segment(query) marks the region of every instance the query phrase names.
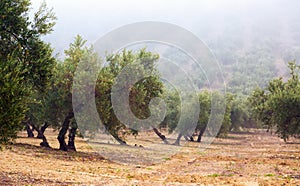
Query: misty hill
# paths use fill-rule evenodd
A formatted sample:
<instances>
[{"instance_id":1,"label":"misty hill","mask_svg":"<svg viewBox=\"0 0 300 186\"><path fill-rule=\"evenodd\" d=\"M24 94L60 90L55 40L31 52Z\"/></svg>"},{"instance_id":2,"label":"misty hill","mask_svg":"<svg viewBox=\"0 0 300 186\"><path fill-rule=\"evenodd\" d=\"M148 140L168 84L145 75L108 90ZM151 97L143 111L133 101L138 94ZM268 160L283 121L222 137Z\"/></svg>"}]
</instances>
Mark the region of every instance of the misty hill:
<instances>
[{"instance_id":1,"label":"misty hill","mask_svg":"<svg viewBox=\"0 0 300 186\"><path fill-rule=\"evenodd\" d=\"M235 93L249 94L252 89L257 86L265 86L268 81L277 76L288 76L286 66L288 61L295 60L299 63L300 59L300 23L298 19L300 16L300 2L295 0L287 2L279 1L238 1L217 1L188 1L153 1L141 2L137 1L125 2L113 1L109 2L83 1L78 1L74 2L66 1L61 2L57 0L52 1L48 0L48 5L53 7L58 17L58 21L53 34L43 39L50 42L55 49L56 53L63 55L63 50L67 48L72 39L76 34L80 34L91 43L95 41L106 33L116 28L126 24L142 21L159 21L172 23L185 28L197 35L212 51L221 65L226 82L228 91ZM38 2L34 2L34 9L38 6Z\"/></svg>"}]
</instances>

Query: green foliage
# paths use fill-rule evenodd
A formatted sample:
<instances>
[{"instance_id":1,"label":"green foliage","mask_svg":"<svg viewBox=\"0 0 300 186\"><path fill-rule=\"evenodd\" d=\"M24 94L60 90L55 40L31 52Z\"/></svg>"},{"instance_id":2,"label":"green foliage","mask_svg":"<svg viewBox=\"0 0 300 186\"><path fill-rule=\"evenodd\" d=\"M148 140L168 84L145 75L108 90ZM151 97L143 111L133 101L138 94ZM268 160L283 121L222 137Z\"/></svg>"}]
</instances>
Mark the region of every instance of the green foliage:
<instances>
[{"instance_id":1,"label":"green foliage","mask_svg":"<svg viewBox=\"0 0 300 186\"><path fill-rule=\"evenodd\" d=\"M246 101L246 97L243 97L239 96L241 97L236 97L232 100L231 115L230 113L231 124L230 131L241 131L239 130L243 127L248 127L247 124L247 123L250 119L250 113L247 100Z\"/></svg>"},{"instance_id":2,"label":"green foliage","mask_svg":"<svg viewBox=\"0 0 300 186\"><path fill-rule=\"evenodd\" d=\"M200 111L198 123L196 130L200 130L207 127L207 124L210 122L210 124L209 128L207 128L208 132L212 134L213 133L217 134L218 137L225 136L229 132L231 125L231 109L233 97L233 95L229 94L223 95L216 91L210 92L206 90L199 92ZM220 129L216 126L217 122L218 121L222 121L222 123ZM226 105L224 114L221 110L224 104ZM212 115L212 109L217 110L214 115L213 113ZM214 102L212 102L212 99L214 99ZM214 130L219 129L218 131Z\"/></svg>"},{"instance_id":3,"label":"green foliage","mask_svg":"<svg viewBox=\"0 0 300 186\"><path fill-rule=\"evenodd\" d=\"M136 117L142 119L146 118L150 116L149 103L152 98L159 96L162 92L162 84L157 73L155 76L155 63L159 56L146 51L145 49L141 49L141 50L135 53L128 51L124 50L120 53L108 55L106 60L107 64L101 70L98 77L96 88L96 105L102 121L107 130L116 140L120 141L124 140L125 137L121 131L128 130L126 126L118 120L115 114L112 105L111 98L112 86L116 83L116 79L122 70L128 65L135 65L135 68L140 70L136 73L146 74L144 73L149 70L154 72L152 76L144 78L136 83L133 87L129 87L126 83L127 79L118 79L118 81L125 81L123 82L117 82L123 86L122 89L125 91L130 89L129 102L131 110Z\"/></svg>"},{"instance_id":4,"label":"green foliage","mask_svg":"<svg viewBox=\"0 0 300 186\"><path fill-rule=\"evenodd\" d=\"M25 114L27 110L27 105L29 101L28 95L30 94L30 90L23 84L23 78L20 74L24 73L17 60L11 58L6 61L1 61L0 66L0 93L1 97L0 102L0 144L6 144L17 136L17 133L21 128L20 124L24 118Z\"/></svg>"},{"instance_id":5,"label":"green foliage","mask_svg":"<svg viewBox=\"0 0 300 186\"><path fill-rule=\"evenodd\" d=\"M84 57L84 56L93 55L93 50L84 46L86 42L82 37L78 35L75 39L73 43L71 43L69 49L65 51L66 57L64 61L57 63L54 69L53 74L48 91L42 94L35 93L35 99L40 101L31 105L31 115L34 120L35 118L35 124L40 124L46 121L54 128L60 128L64 120L68 113L73 111L72 98L72 89L74 74L77 67L80 62Z\"/></svg>"},{"instance_id":6,"label":"green foliage","mask_svg":"<svg viewBox=\"0 0 300 186\"><path fill-rule=\"evenodd\" d=\"M63 62L57 63L51 83L50 88L46 94L36 94L37 99L42 100L34 105L36 111L35 115L39 123L46 121L55 128L60 128L66 116L75 109L80 112L80 109L89 109L89 99L85 99L83 105L79 108L73 108L72 99L72 90L81 91L76 93L78 95L86 96L87 92L95 91L97 109L99 113L102 122L110 134L120 142L124 140L122 133L126 128L116 117L112 108L111 97L111 90L120 72L126 65L130 64L139 59L144 59L140 65L145 66L149 65L154 67L154 63L158 58L158 56L144 50L134 53L131 51L124 51L119 54L112 54L107 56L107 60L108 64L102 68L98 75L95 89L91 89L91 74L90 69L95 73L95 69L99 68L100 58L93 52L93 48L84 47L86 42L81 36L77 36L69 49L65 51L66 57ZM133 112L138 118L147 118L150 114L148 106L151 98L158 96L160 94L162 85L158 80L158 76L153 76L142 80L136 83L132 88L130 94L130 105ZM96 124L84 118L79 119L86 124L79 127L83 134L86 132L91 135L99 129L100 123ZM77 67L85 69L77 72L75 85L74 83L74 77ZM76 125L76 121L72 120L72 125ZM73 86L80 86L74 88Z\"/></svg>"},{"instance_id":7,"label":"green foliage","mask_svg":"<svg viewBox=\"0 0 300 186\"><path fill-rule=\"evenodd\" d=\"M197 128L197 130L200 130L202 128L206 128L207 123L208 123L211 112L211 93L209 91L205 90L199 93L199 97L200 109L199 118Z\"/></svg>"},{"instance_id":8,"label":"green foliage","mask_svg":"<svg viewBox=\"0 0 300 186\"><path fill-rule=\"evenodd\" d=\"M291 77L285 82L280 78L270 81L268 87L265 89L258 89L254 91L252 95L249 99L252 107L252 110L257 119L262 121L264 125L265 125L269 128L276 126L276 132L280 137L286 141L290 136L299 137L300 131L300 119L299 115L300 103L300 90L299 71L300 67L294 62L289 62L289 66L290 72Z\"/></svg>"},{"instance_id":9,"label":"green foliage","mask_svg":"<svg viewBox=\"0 0 300 186\"><path fill-rule=\"evenodd\" d=\"M179 121L180 115L180 111L181 107L180 102L180 98L178 92L174 90L166 88L164 88L163 94L162 96L165 101L167 110L166 113L166 115L162 123L160 124L159 128L167 128L169 131L169 133L172 133L175 129L176 128Z\"/></svg>"},{"instance_id":10,"label":"green foliage","mask_svg":"<svg viewBox=\"0 0 300 186\"><path fill-rule=\"evenodd\" d=\"M223 120L221 127L218 133L218 136L226 136L230 130L232 123L231 118L232 102L234 98L232 94L226 94L225 98L225 102L226 106ZM222 100L220 103L223 104ZM224 96L221 96L221 100L222 98Z\"/></svg>"},{"instance_id":11,"label":"green foliage","mask_svg":"<svg viewBox=\"0 0 300 186\"><path fill-rule=\"evenodd\" d=\"M229 73L229 77L227 77L228 81L228 92L236 94L245 95L249 95L253 89L257 86L262 87L266 86L268 81L275 77L276 73L274 66L274 58L269 48L265 46L266 47L254 48L248 52L242 53L235 52L234 58L236 62L235 64L231 64L231 68Z\"/></svg>"},{"instance_id":12,"label":"green foliage","mask_svg":"<svg viewBox=\"0 0 300 186\"><path fill-rule=\"evenodd\" d=\"M54 20L56 19L52 11L47 9L44 3L34 17L34 23L29 20L28 13L30 4L29 0L4 0L0 2L0 37L1 35L0 44L0 60L6 60L6 56L13 54L21 60L18 60L24 73L19 75L24 77L24 83L26 82L28 86L32 86L40 91L44 91L46 86L48 83L52 73L52 69L55 64L55 60L52 56L52 50L49 45L45 43L41 40L41 36L45 35L51 32L54 25Z\"/></svg>"},{"instance_id":13,"label":"green foliage","mask_svg":"<svg viewBox=\"0 0 300 186\"><path fill-rule=\"evenodd\" d=\"M55 60L52 56L52 50L49 45L45 43L41 40L41 36L50 33L55 23L53 21L55 18L54 14L50 11L48 11L45 4L42 5L40 9L35 15L33 23L29 20L28 13L30 4L29 0L4 0L0 2L0 57L1 67L0 72L1 90L1 133L0 131L1 142L7 142L16 137L17 130L21 129L21 121L24 120L25 112L28 110L30 98L30 103L37 102L30 96L44 92L47 90L47 86L52 75L52 70L55 64Z\"/></svg>"},{"instance_id":14,"label":"green foliage","mask_svg":"<svg viewBox=\"0 0 300 186\"><path fill-rule=\"evenodd\" d=\"M199 131L206 128L209 122L210 118L213 122L213 120L221 120L223 121L219 132L217 132L218 136L224 136L229 132L232 125L231 120L231 116L232 102L234 98L232 94L227 94L225 98L219 93L215 91L211 92L206 90L204 90L199 93L199 99L200 109L198 121L195 131ZM176 91L172 90L164 90L164 96L166 101L166 105L168 109L164 120L160 126L160 128L168 128L170 133L174 131L178 124L181 112L180 99L179 95ZM215 109L220 109L225 100L226 104L225 115L217 114L211 117L211 111L212 107ZM217 127L213 125L214 123L212 122L212 125L209 130L213 130ZM214 105L212 106L212 99L213 95L215 100Z\"/></svg>"}]
</instances>

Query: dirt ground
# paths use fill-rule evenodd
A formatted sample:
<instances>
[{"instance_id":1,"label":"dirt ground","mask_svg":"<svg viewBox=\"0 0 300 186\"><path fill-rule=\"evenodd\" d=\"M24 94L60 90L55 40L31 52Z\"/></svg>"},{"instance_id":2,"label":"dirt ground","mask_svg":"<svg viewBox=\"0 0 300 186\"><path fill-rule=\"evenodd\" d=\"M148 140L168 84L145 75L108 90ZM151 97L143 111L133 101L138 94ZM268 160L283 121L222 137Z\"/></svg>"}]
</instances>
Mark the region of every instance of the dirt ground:
<instances>
[{"instance_id":1,"label":"dirt ground","mask_svg":"<svg viewBox=\"0 0 300 186\"><path fill-rule=\"evenodd\" d=\"M251 186L260 185L300 185L300 140L293 140L289 143L285 143L275 135L261 131L254 130L238 134L229 134L228 138L217 139L203 151L199 151L199 144L194 142L190 142L173 151L170 156L162 155L158 155L155 157L162 160L154 162L148 161L138 163L133 161L123 162L112 161L107 154L96 153L94 148L84 140L77 138L77 152L63 152L56 150L58 146L55 132L49 130L45 132L49 142L53 149L41 148L39 144L41 140L34 138L25 138L26 134L22 132L14 145L0 152L0 185L152 185L247 185ZM135 147L139 153L147 152L147 144L142 147L138 147L130 146L129 149ZM112 145L115 149L109 153L116 155L121 151L119 145ZM125 151L132 155L131 159L139 159L139 157L135 157L134 153L125 148ZM172 147L168 145L161 144L160 149L167 149ZM155 156L156 152L159 154L159 149L146 156Z\"/></svg>"}]
</instances>

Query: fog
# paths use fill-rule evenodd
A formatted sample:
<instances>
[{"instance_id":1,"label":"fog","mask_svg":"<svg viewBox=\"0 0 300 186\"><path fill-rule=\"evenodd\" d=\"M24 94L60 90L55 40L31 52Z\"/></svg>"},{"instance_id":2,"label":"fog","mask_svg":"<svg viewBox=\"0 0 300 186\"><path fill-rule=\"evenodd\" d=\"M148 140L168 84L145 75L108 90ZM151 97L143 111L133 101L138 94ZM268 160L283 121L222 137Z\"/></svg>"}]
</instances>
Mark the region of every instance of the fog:
<instances>
[{"instance_id":1,"label":"fog","mask_svg":"<svg viewBox=\"0 0 300 186\"><path fill-rule=\"evenodd\" d=\"M192 32L205 42L213 49L221 47L220 41L233 42L242 42L242 47L246 48L259 44L260 39L268 39L270 42L291 47L300 45L300 24L298 20L300 16L300 2L295 0L285 1L249 1L207 0L203 1L193 0L188 1L178 0L130 0L126 1L122 0L99 1L93 0L78 0L74 1L68 0L46 0L48 7L52 7L58 19L53 33L44 38L46 41L51 43L57 53L63 54L63 50L67 48L69 44L76 35L79 34L92 43L109 31L126 24L142 21L159 21L172 23L185 28ZM39 7L41 1L35 0L32 2L33 12Z\"/></svg>"}]
</instances>

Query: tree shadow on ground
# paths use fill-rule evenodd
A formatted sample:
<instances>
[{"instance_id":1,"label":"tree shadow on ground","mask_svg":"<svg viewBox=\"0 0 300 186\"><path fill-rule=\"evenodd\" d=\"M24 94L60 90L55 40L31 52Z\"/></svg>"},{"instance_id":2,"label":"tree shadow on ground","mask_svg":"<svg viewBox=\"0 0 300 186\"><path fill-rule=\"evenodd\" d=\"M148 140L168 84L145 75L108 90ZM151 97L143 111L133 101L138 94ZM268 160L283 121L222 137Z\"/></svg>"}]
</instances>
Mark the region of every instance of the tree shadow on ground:
<instances>
[{"instance_id":1,"label":"tree shadow on ground","mask_svg":"<svg viewBox=\"0 0 300 186\"><path fill-rule=\"evenodd\" d=\"M32 156L39 158L53 158L61 160L72 161L108 161L103 157L99 154L95 152L84 152L76 151L78 152L70 151L62 151L57 149L49 148L42 147L29 144L21 143L16 143L12 145L11 145L9 149L14 152L14 153L23 155Z\"/></svg>"},{"instance_id":2,"label":"tree shadow on ground","mask_svg":"<svg viewBox=\"0 0 300 186\"><path fill-rule=\"evenodd\" d=\"M33 184L46 185L58 185L65 186L75 184L77 183L69 182L62 182L57 180L45 179L39 178L37 179L23 173L19 172L0 172L0 175L1 185L11 186L18 185L29 185Z\"/></svg>"}]
</instances>

